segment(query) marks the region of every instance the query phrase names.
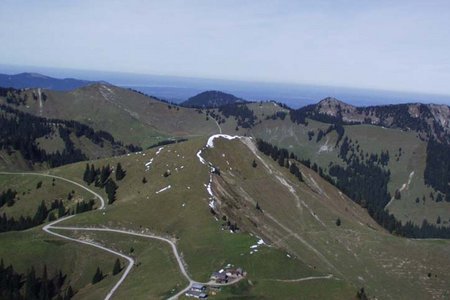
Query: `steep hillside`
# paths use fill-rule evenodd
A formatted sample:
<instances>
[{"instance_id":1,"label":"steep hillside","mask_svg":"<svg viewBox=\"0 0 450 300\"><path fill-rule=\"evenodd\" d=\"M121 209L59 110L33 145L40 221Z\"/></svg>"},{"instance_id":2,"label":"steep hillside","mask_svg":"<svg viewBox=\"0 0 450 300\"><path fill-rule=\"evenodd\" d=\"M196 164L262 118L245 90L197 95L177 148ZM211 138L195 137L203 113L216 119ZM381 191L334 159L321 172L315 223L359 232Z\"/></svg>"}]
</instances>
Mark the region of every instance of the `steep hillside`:
<instances>
[{"instance_id":1,"label":"steep hillside","mask_svg":"<svg viewBox=\"0 0 450 300\"><path fill-rule=\"evenodd\" d=\"M205 91L190 98L180 105L187 107L208 108L216 108L224 105L238 103L242 103L246 102L246 101L235 96L231 94L226 93L219 91Z\"/></svg>"},{"instance_id":2,"label":"steep hillside","mask_svg":"<svg viewBox=\"0 0 450 300\"><path fill-rule=\"evenodd\" d=\"M77 121L90 126L97 130L109 131L115 138L124 142L146 147L168 139L182 138L211 134L218 131L217 125L214 120L207 119L205 115L195 110L171 105L130 90L104 84L95 84L68 92L34 89L22 91L20 95L5 95L0 101L21 110L43 117Z\"/></svg>"},{"instance_id":3,"label":"steep hillside","mask_svg":"<svg viewBox=\"0 0 450 300\"><path fill-rule=\"evenodd\" d=\"M4 87L6 88L10 87L18 89L29 88L41 88L54 90L67 91L79 88L93 83L92 81L82 80L71 78L66 78L62 79L56 78L51 77L36 73L21 73L19 74L10 75L6 74L0 74L0 87Z\"/></svg>"},{"instance_id":4,"label":"steep hillside","mask_svg":"<svg viewBox=\"0 0 450 300\"><path fill-rule=\"evenodd\" d=\"M331 178L356 201L363 204L369 199L360 199L364 188L367 192L373 184L374 177L366 183L357 184L355 189L350 182L343 182L341 176L339 184L337 175L346 169L356 171L358 165L374 165L373 170L386 171L390 175L386 176L387 185L382 184L387 193L380 197L381 205L405 225L409 221L421 227L424 220L435 226L450 226L450 203L447 199L445 180L450 173L447 169L450 161L446 155L445 144L440 148L428 140L427 132L399 128L393 125L389 128L377 125L356 123L356 119L338 119L335 115L345 110L348 117L359 110L334 99L326 99L317 105L304 109L302 114L275 103L254 103L245 105L248 112L241 108L232 110L228 118L219 109L210 114L220 123L224 133L254 136L291 151L303 160L307 160L318 171L326 177L333 171ZM356 174L346 175L353 183L358 180ZM306 117L301 122L297 122L299 116ZM367 195L375 196L370 191ZM323 113L315 113L316 109ZM382 211L380 207L376 209Z\"/></svg>"},{"instance_id":5,"label":"steep hillside","mask_svg":"<svg viewBox=\"0 0 450 300\"><path fill-rule=\"evenodd\" d=\"M216 140L213 148L207 149L207 159L220 169L220 176L213 176L213 190L217 196L215 207L218 212L237 219L237 223L244 228L260 235L270 244L285 249L292 255L311 265L351 282L355 285L363 284L371 297L387 299L405 298L411 291L411 297L422 298L436 297L441 298L447 297L449 291L445 284L448 279L441 278L440 283L431 283L427 278L427 273L422 271L437 263L440 259L428 260L428 251L434 251L440 257L440 251L447 251L444 245L439 242L414 241L391 236L373 222L364 211L332 186L324 181L314 172L298 163L304 182L300 181L275 162L257 151L248 139L230 141ZM444 269L436 265L440 269L438 277L443 275ZM402 249L408 249L407 255ZM238 151L239 156L232 155ZM397 296L395 290L401 291ZM251 164L254 159L257 165Z\"/></svg>"}]
</instances>

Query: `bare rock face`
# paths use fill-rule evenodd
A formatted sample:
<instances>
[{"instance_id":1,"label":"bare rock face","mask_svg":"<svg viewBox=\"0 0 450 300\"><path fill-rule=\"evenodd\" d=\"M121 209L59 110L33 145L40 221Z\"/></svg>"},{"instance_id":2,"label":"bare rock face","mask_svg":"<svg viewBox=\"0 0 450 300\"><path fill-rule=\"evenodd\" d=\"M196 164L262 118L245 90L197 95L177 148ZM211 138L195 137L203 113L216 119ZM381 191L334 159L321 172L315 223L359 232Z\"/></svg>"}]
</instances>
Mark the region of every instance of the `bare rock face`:
<instances>
[{"instance_id":1,"label":"bare rock face","mask_svg":"<svg viewBox=\"0 0 450 300\"><path fill-rule=\"evenodd\" d=\"M327 97L315 105L312 105L304 109L304 114L308 117L319 120L324 120L323 116L326 116L326 122L342 122L348 124L369 124L405 130L414 130L420 133L424 138L428 138L432 137L442 141L450 142L450 107L446 105L426 104L415 103L364 107L356 107L331 97Z\"/></svg>"},{"instance_id":2,"label":"bare rock face","mask_svg":"<svg viewBox=\"0 0 450 300\"><path fill-rule=\"evenodd\" d=\"M448 132L450 132L450 107L445 105L442 105L430 104L429 107L432 114L435 120Z\"/></svg>"}]
</instances>

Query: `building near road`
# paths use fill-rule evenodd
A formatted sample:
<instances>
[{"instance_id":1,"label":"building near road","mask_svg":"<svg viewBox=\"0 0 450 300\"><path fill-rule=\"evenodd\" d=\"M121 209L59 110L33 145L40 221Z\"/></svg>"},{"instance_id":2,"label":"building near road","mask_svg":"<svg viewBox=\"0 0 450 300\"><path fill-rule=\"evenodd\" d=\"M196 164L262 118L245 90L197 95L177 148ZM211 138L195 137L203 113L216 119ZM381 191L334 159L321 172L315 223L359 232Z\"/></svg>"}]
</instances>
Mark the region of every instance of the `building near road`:
<instances>
[{"instance_id":1,"label":"building near road","mask_svg":"<svg viewBox=\"0 0 450 300\"><path fill-rule=\"evenodd\" d=\"M192 290L192 289L188 291L184 294L188 297L191 297L199 299L207 299L208 297L209 296L205 293L200 291Z\"/></svg>"},{"instance_id":2,"label":"building near road","mask_svg":"<svg viewBox=\"0 0 450 300\"><path fill-rule=\"evenodd\" d=\"M225 271L226 275L229 277L240 277L244 276L244 272L242 268L227 268Z\"/></svg>"},{"instance_id":3,"label":"building near road","mask_svg":"<svg viewBox=\"0 0 450 300\"><path fill-rule=\"evenodd\" d=\"M213 280L217 283L227 283L228 281L228 277L225 272L215 272L210 276L211 280Z\"/></svg>"},{"instance_id":4,"label":"building near road","mask_svg":"<svg viewBox=\"0 0 450 300\"><path fill-rule=\"evenodd\" d=\"M234 281L246 276L246 272L241 268L235 268L230 264L225 267L225 268L220 270L217 272L212 273L210 279L216 282L217 283L227 283L230 281Z\"/></svg>"},{"instance_id":5,"label":"building near road","mask_svg":"<svg viewBox=\"0 0 450 300\"><path fill-rule=\"evenodd\" d=\"M206 286L198 283L195 283L191 286L191 290L196 291L202 292L206 291Z\"/></svg>"}]
</instances>

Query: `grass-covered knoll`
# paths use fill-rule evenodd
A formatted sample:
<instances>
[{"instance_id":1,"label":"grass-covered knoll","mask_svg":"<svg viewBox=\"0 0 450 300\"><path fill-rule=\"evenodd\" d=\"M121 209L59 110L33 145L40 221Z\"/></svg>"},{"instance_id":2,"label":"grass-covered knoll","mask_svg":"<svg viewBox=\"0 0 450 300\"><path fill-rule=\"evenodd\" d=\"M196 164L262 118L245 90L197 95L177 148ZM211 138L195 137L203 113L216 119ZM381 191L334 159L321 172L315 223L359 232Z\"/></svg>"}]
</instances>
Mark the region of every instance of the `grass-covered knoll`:
<instances>
[{"instance_id":1,"label":"grass-covered knoll","mask_svg":"<svg viewBox=\"0 0 450 300\"><path fill-rule=\"evenodd\" d=\"M239 141L216 140L214 149L208 149L206 157L221 169L221 175L214 178L215 189L220 195L220 210L242 218L241 222L255 231L259 231L272 245L283 248L307 264L316 267L318 271L329 273L358 287L365 286L369 295L385 299L412 298L429 298L433 296L443 299L449 296L448 283L450 279L446 268L449 252L448 241L416 241L389 235L372 220L365 211L309 169L301 167L305 182L300 182L283 167L279 167L276 162L260 153L262 160L258 159L256 169L251 165L256 156ZM431 279L427 276L430 271L435 277ZM336 221L339 217L341 225L337 226ZM256 209L256 202L261 210Z\"/></svg>"}]
</instances>

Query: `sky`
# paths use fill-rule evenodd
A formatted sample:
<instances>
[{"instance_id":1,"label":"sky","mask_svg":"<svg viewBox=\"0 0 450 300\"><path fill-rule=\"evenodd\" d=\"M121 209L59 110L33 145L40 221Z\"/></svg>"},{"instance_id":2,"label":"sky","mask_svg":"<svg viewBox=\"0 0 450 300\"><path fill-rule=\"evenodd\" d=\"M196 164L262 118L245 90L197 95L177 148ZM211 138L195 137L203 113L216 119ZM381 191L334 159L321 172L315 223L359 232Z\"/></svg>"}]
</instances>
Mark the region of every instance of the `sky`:
<instances>
[{"instance_id":1,"label":"sky","mask_svg":"<svg viewBox=\"0 0 450 300\"><path fill-rule=\"evenodd\" d=\"M139 1L135 0L119 1L112 0L102 1L49 1L1 0L0 5L0 38L3 42L0 48L0 64L52 67L205 78L311 84L431 93L450 95L450 1L423 0L371 1L367 0L259 1L231 0L223 1Z\"/></svg>"}]
</instances>

